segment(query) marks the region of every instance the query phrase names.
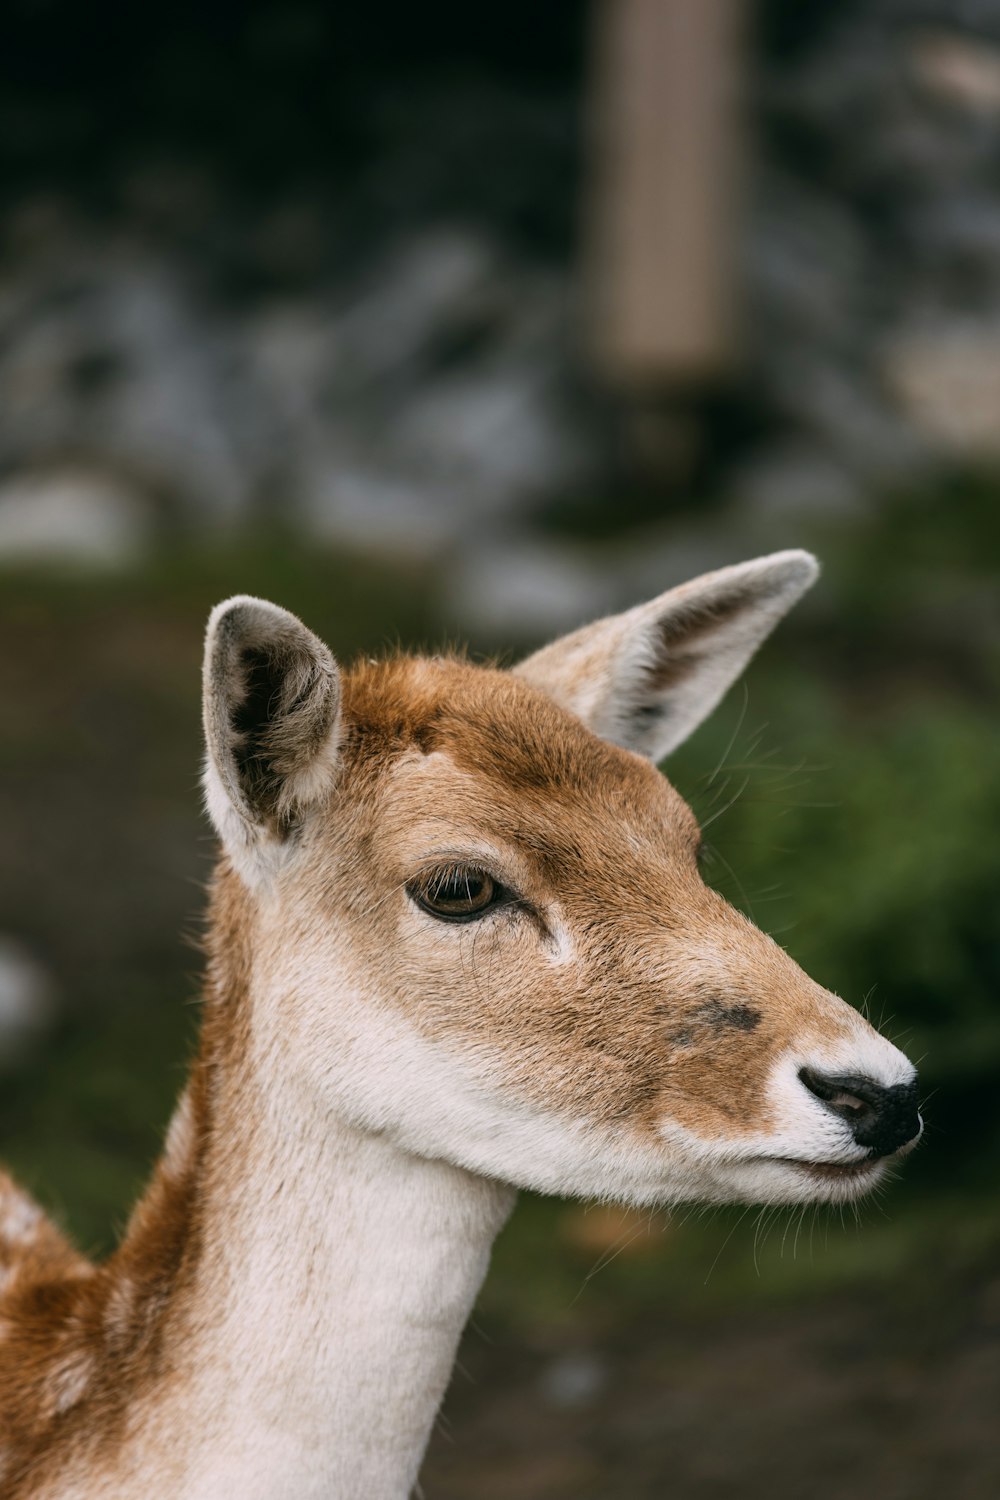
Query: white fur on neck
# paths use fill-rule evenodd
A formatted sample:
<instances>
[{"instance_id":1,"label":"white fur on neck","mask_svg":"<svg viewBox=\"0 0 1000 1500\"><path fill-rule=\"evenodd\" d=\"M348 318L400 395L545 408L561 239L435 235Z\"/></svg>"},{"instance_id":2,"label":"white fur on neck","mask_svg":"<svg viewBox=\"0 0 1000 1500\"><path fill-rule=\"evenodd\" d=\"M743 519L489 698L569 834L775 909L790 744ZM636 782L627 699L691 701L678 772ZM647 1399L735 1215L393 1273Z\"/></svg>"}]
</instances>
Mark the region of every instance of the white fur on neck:
<instances>
[{"instance_id":1,"label":"white fur on neck","mask_svg":"<svg viewBox=\"0 0 1000 1500\"><path fill-rule=\"evenodd\" d=\"M456 1347L488 1265L491 1244L513 1206L514 1191L440 1162L426 1161L313 1110L281 1089L262 1095L229 1079L221 1107L229 1118L225 1160L212 1164L205 1255L179 1337L173 1377L138 1416L129 1445L117 1453L114 1468L76 1488L63 1482L37 1500L132 1500L141 1493L178 1500L407 1500L453 1366Z\"/></svg>"},{"instance_id":2,"label":"white fur on neck","mask_svg":"<svg viewBox=\"0 0 1000 1500\"><path fill-rule=\"evenodd\" d=\"M274 1234L260 1233L267 1202L245 1201L240 1229L220 1251L216 1273L224 1286L239 1278L240 1294L227 1305L219 1348L201 1370L192 1413L214 1397L224 1434L196 1458L190 1494L208 1498L234 1491L249 1500L330 1500L390 1500L408 1497L450 1375L459 1338L486 1271L492 1242L513 1203L513 1193L439 1163L420 1161L371 1136L335 1128L320 1155L337 1174L328 1183L316 1182L308 1213L296 1225L276 1224ZM300 1158L293 1171L314 1171Z\"/></svg>"}]
</instances>

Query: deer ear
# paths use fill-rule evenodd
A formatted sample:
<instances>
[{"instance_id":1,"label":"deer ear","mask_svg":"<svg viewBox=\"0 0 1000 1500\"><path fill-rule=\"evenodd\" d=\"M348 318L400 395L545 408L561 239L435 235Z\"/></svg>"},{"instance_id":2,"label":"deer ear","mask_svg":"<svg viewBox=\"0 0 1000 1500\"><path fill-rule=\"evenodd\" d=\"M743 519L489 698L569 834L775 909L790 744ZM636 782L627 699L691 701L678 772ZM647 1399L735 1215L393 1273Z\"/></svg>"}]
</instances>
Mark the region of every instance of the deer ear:
<instances>
[{"instance_id":1,"label":"deer ear","mask_svg":"<svg viewBox=\"0 0 1000 1500\"><path fill-rule=\"evenodd\" d=\"M792 549L704 575L620 615L606 618L548 645L513 670L580 717L593 732L617 744L658 761L683 741L709 714L776 624L816 579L819 565L810 553Z\"/></svg>"},{"instance_id":2,"label":"deer ear","mask_svg":"<svg viewBox=\"0 0 1000 1500\"><path fill-rule=\"evenodd\" d=\"M336 766L340 700L339 673L329 649L292 614L266 601L239 595L216 606L208 621L203 676L203 709L207 755L205 779L207 807L226 850L245 878L256 879L262 860L272 859L310 807L321 801L330 788Z\"/></svg>"}]
</instances>

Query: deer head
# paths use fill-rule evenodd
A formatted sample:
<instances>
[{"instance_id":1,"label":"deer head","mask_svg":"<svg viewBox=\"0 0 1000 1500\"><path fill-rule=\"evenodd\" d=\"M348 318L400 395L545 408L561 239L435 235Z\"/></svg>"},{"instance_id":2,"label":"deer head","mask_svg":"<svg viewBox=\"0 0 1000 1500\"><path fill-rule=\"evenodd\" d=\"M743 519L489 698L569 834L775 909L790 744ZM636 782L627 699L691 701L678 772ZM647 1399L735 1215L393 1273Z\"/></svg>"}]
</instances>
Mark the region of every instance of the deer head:
<instances>
[{"instance_id":1,"label":"deer head","mask_svg":"<svg viewBox=\"0 0 1000 1500\"><path fill-rule=\"evenodd\" d=\"M655 765L711 711L771 629L817 576L814 559L794 550L719 571L561 639L508 673L455 659L399 657L339 671L328 649L286 610L247 596L227 600L210 616L205 665L208 806L226 851L221 877L230 946L249 995L248 1045L294 1130L296 1111L340 1116L411 1151L525 1188L634 1202L846 1200L871 1187L920 1134L914 1067L852 1008L807 977L783 951L700 879L698 826L692 812Z\"/></svg>"}]
</instances>

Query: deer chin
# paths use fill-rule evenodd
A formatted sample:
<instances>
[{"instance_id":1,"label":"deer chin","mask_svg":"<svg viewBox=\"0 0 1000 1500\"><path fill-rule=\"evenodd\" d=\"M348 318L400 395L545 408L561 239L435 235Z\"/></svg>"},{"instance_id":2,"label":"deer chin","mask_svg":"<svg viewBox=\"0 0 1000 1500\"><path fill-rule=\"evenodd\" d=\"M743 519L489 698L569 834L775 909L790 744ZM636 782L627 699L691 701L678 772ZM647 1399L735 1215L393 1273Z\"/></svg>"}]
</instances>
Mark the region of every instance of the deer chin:
<instances>
[{"instance_id":1,"label":"deer chin","mask_svg":"<svg viewBox=\"0 0 1000 1500\"><path fill-rule=\"evenodd\" d=\"M769 1201L797 1203L818 1202L845 1203L855 1201L876 1187L885 1177L889 1161L885 1158L867 1157L859 1161L843 1162L827 1162L808 1159L784 1158L765 1159L752 1165L755 1175L762 1169L774 1183Z\"/></svg>"},{"instance_id":2,"label":"deer chin","mask_svg":"<svg viewBox=\"0 0 1000 1500\"><path fill-rule=\"evenodd\" d=\"M843 1122L820 1116L811 1129L793 1126L773 1133L761 1133L714 1142L697 1136L671 1120L661 1122L658 1133L671 1156L686 1160L694 1190L692 1197L704 1202L770 1205L853 1202L877 1187L920 1141L922 1130L895 1151L882 1153L857 1146Z\"/></svg>"},{"instance_id":3,"label":"deer chin","mask_svg":"<svg viewBox=\"0 0 1000 1500\"><path fill-rule=\"evenodd\" d=\"M914 1142L889 1156L879 1157L869 1155L853 1160L768 1155L762 1154L728 1162L713 1174L717 1202L741 1202L768 1205L823 1203L846 1204L860 1199L884 1181L894 1165L912 1149Z\"/></svg>"}]
</instances>

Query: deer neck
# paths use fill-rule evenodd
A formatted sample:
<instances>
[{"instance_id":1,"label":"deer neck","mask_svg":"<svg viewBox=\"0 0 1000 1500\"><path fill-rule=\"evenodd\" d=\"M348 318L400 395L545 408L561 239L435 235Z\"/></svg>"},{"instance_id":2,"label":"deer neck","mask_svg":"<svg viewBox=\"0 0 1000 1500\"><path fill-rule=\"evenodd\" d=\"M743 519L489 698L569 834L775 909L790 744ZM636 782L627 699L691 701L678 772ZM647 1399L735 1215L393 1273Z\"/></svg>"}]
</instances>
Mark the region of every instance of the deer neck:
<instances>
[{"instance_id":1,"label":"deer neck","mask_svg":"<svg viewBox=\"0 0 1000 1500\"><path fill-rule=\"evenodd\" d=\"M492 1243L512 1204L510 1192L444 1164L419 1160L375 1136L326 1120L297 1139L291 1161L287 1128L276 1110L233 1147L255 1170L227 1178L207 1200L203 1235L211 1247L188 1301L186 1364L192 1375L181 1432L203 1431L201 1451L192 1456L183 1493L207 1497L232 1491L248 1498L403 1500L409 1495L453 1364L458 1341L486 1271Z\"/></svg>"},{"instance_id":2,"label":"deer neck","mask_svg":"<svg viewBox=\"0 0 1000 1500\"><path fill-rule=\"evenodd\" d=\"M120 1253L125 1264L141 1262L157 1238L157 1196L171 1179L197 1174L186 1226L175 1231L177 1271L163 1327L167 1377L155 1383L116 1481L124 1496L146 1481L168 1500L214 1500L227 1493L258 1500L404 1500L410 1493L454 1360L457 1344L487 1268L492 1242L513 1206L514 1191L440 1161L418 1158L378 1134L359 1129L288 1080L264 1075L253 1033L253 1005L247 1007L229 962L225 984L211 980L201 1055L153 1184Z\"/></svg>"}]
</instances>

